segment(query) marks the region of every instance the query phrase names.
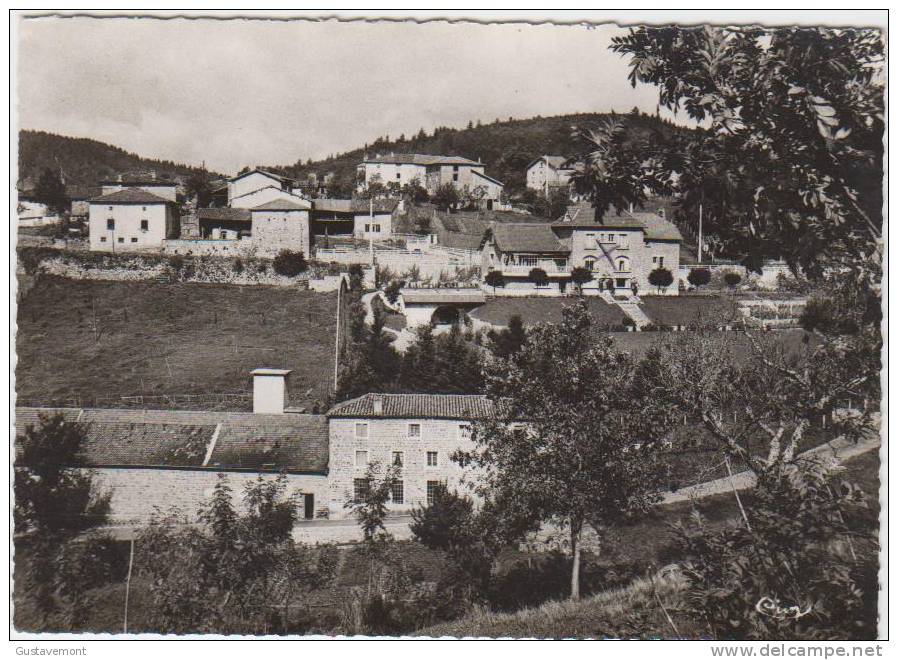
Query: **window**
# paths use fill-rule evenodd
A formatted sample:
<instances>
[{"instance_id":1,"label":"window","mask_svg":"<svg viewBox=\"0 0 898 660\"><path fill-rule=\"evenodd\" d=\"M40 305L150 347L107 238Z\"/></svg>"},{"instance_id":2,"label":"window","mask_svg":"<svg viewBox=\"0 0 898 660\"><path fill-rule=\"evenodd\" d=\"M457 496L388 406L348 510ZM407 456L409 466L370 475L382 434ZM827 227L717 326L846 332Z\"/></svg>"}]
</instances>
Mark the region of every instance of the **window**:
<instances>
[{"instance_id":1,"label":"window","mask_svg":"<svg viewBox=\"0 0 898 660\"><path fill-rule=\"evenodd\" d=\"M366 478L357 478L353 480L353 500L357 502L365 499L368 495L370 487L369 480Z\"/></svg>"},{"instance_id":2,"label":"window","mask_svg":"<svg viewBox=\"0 0 898 660\"><path fill-rule=\"evenodd\" d=\"M392 451L392 465L395 467L403 467L403 451Z\"/></svg>"},{"instance_id":3,"label":"window","mask_svg":"<svg viewBox=\"0 0 898 660\"><path fill-rule=\"evenodd\" d=\"M629 272L630 269L629 264L629 260L625 257L620 257L616 263L618 272Z\"/></svg>"},{"instance_id":4,"label":"window","mask_svg":"<svg viewBox=\"0 0 898 660\"><path fill-rule=\"evenodd\" d=\"M427 463L427 467L438 467L438 451L428 451L426 457Z\"/></svg>"},{"instance_id":5,"label":"window","mask_svg":"<svg viewBox=\"0 0 898 660\"><path fill-rule=\"evenodd\" d=\"M378 233L381 231L381 227L379 224L376 224L372 225L372 231L376 233Z\"/></svg>"},{"instance_id":6,"label":"window","mask_svg":"<svg viewBox=\"0 0 898 660\"><path fill-rule=\"evenodd\" d=\"M434 501L435 493L437 489L440 485L440 481L427 481L426 491L427 495L427 505L433 505Z\"/></svg>"},{"instance_id":7,"label":"window","mask_svg":"<svg viewBox=\"0 0 898 660\"><path fill-rule=\"evenodd\" d=\"M108 218L107 221L107 230L114 230L115 228L115 220L112 218Z\"/></svg>"},{"instance_id":8,"label":"window","mask_svg":"<svg viewBox=\"0 0 898 660\"><path fill-rule=\"evenodd\" d=\"M124 237L118 237L117 242L120 243L124 243Z\"/></svg>"},{"instance_id":9,"label":"window","mask_svg":"<svg viewBox=\"0 0 898 660\"><path fill-rule=\"evenodd\" d=\"M355 423L355 438L360 439L368 439L368 423Z\"/></svg>"},{"instance_id":10,"label":"window","mask_svg":"<svg viewBox=\"0 0 898 660\"><path fill-rule=\"evenodd\" d=\"M140 228L143 232L148 230L148 220L146 219L142 219L140 224Z\"/></svg>"},{"instance_id":11,"label":"window","mask_svg":"<svg viewBox=\"0 0 898 660\"><path fill-rule=\"evenodd\" d=\"M145 207L144 205L142 208L142 212L143 211L145 212L147 209L146 205Z\"/></svg>"},{"instance_id":12,"label":"window","mask_svg":"<svg viewBox=\"0 0 898 660\"><path fill-rule=\"evenodd\" d=\"M584 268L590 271L596 271L597 267L596 268L597 261L593 258L586 258L584 261Z\"/></svg>"},{"instance_id":13,"label":"window","mask_svg":"<svg viewBox=\"0 0 898 660\"><path fill-rule=\"evenodd\" d=\"M107 240L108 239L104 236L101 236L100 238L100 242L106 242Z\"/></svg>"},{"instance_id":14,"label":"window","mask_svg":"<svg viewBox=\"0 0 898 660\"><path fill-rule=\"evenodd\" d=\"M396 174L396 178L399 179L401 179L401 172L397 172Z\"/></svg>"},{"instance_id":15,"label":"window","mask_svg":"<svg viewBox=\"0 0 898 660\"><path fill-rule=\"evenodd\" d=\"M108 208L109 211L112 211L113 209L112 205L111 207L110 205Z\"/></svg>"},{"instance_id":16,"label":"window","mask_svg":"<svg viewBox=\"0 0 898 660\"><path fill-rule=\"evenodd\" d=\"M627 286L627 279L625 278L616 278L615 282L617 288L626 288Z\"/></svg>"},{"instance_id":17,"label":"window","mask_svg":"<svg viewBox=\"0 0 898 660\"><path fill-rule=\"evenodd\" d=\"M138 242L138 238L136 237L131 237L131 243L136 243Z\"/></svg>"},{"instance_id":18,"label":"window","mask_svg":"<svg viewBox=\"0 0 898 660\"><path fill-rule=\"evenodd\" d=\"M394 504L404 504L404 486L403 482L398 480L394 480L391 485L391 499Z\"/></svg>"},{"instance_id":19,"label":"window","mask_svg":"<svg viewBox=\"0 0 898 660\"><path fill-rule=\"evenodd\" d=\"M453 174L453 181L456 182L459 180L459 176L457 172L456 172L454 173Z\"/></svg>"},{"instance_id":20,"label":"window","mask_svg":"<svg viewBox=\"0 0 898 660\"><path fill-rule=\"evenodd\" d=\"M420 423L409 423L408 426L408 438L421 438L421 427Z\"/></svg>"},{"instance_id":21,"label":"window","mask_svg":"<svg viewBox=\"0 0 898 660\"><path fill-rule=\"evenodd\" d=\"M628 248L629 241L628 240L628 234L619 234L617 243L618 247L623 248Z\"/></svg>"},{"instance_id":22,"label":"window","mask_svg":"<svg viewBox=\"0 0 898 660\"><path fill-rule=\"evenodd\" d=\"M355 467L366 467L368 463L368 452L364 450L360 450L355 452Z\"/></svg>"},{"instance_id":23,"label":"window","mask_svg":"<svg viewBox=\"0 0 898 660\"><path fill-rule=\"evenodd\" d=\"M658 256L657 259L658 266L659 268L663 268L664 264L664 257L662 256Z\"/></svg>"},{"instance_id":24,"label":"window","mask_svg":"<svg viewBox=\"0 0 898 660\"><path fill-rule=\"evenodd\" d=\"M468 440L472 437L472 429L470 424L459 424L458 431L458 439L463 441Z\"/></svg>"},{"instance_id":25,"label":"window","mask_svg":"<svg viewBox=\"0 0 898 660\"><path fill-rule=\"evenodd\" d=\"M539 260L537 256L533 255L518 255L518 264L524 266L538 266Z\"/></svg>"}]
</instances>

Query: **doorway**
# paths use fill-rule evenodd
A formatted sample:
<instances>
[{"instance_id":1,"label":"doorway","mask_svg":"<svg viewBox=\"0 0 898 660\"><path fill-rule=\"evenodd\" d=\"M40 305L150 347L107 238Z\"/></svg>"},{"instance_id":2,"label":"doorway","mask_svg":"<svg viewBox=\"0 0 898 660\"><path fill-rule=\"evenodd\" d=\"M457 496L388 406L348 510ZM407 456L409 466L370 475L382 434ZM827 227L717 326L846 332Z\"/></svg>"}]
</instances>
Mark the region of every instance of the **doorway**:
<instances>
[{"instance_id":1,"label":"doorway","mask_svg":"<svg viewBox=\"0 0 898 660\"><path fill-rule=\"evenodd\" d=\"M314 519L314 494L306 493L304 496L304 519L309 520Z\"/></svg>"}]
</instances>

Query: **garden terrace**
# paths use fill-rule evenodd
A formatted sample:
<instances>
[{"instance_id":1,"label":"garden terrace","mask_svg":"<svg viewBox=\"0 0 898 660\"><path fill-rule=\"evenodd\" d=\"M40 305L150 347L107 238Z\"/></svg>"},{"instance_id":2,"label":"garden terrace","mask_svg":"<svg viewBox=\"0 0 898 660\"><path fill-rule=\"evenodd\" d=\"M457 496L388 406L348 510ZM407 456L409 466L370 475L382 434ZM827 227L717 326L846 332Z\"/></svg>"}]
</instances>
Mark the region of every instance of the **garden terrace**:
<instances>
[{"instance_id":1,"label":"garden terrace","mask_svg":"<svg viewBox=\"0 0 898 660\"><path fill-rule=\"evenodd\" d=\"M742 317L738 311L736 302L731 296L684 295L676 297L654 296L644 296L640 305L641 309L651 320L654 325L659 326L715 327L723 325L732 325L738 323Z\"/></svg>"}]
</instances>

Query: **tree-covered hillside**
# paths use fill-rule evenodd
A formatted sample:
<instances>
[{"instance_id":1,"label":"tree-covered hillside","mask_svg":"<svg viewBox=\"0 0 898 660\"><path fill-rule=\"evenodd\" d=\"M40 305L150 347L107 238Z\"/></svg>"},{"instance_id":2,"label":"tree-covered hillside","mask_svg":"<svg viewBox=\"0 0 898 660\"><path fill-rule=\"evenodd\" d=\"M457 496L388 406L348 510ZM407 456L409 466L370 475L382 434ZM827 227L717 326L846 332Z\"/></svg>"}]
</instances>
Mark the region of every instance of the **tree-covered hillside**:
<instances>
[{"instance_id":1,"label":"tree-covered hillside","mask_svg":"<svg viewBox=\"0 0 898 660\"><path fill-rule=\"evenodd\" d=\"M101 180L113 178L119 174L149 174L152 170L160 179L184 179L200 169L173 162L148 159L96 140L63 136L40 131L23 130L19 135L19 185L28 179L35 183L46 167L60 172L67 185L94 186Z\"/></svg>"},{"instance_id":2,"label":"tree-covered hillside","mask_svg":"<svg viewBox=\"0 0 898 660\"><path fill-rule=\"evenodd\" d=\"M569 156L582 152L587 146L575 135L575 127L584 128L597 125L603 120L613 116L625 122L633 137L644 137L655 132L665 137L687 130L657 117L635 112L622 115L587 113L497 121L487 124L471 122L464 130L438 126L432 133L422 129L414 136L381 137L357 149L318 161L298 161L292 165L270 168L304 181L311 172L320 177L332 172L335 176L335 188L344 193L354 187L357 165L365 155L396 153L419 153L464 156L475 160L479 159L485 164L487 174L504 182L510 192L524 188L526 166L534 159L543 154Z\"/></svg>"}]
</instances>

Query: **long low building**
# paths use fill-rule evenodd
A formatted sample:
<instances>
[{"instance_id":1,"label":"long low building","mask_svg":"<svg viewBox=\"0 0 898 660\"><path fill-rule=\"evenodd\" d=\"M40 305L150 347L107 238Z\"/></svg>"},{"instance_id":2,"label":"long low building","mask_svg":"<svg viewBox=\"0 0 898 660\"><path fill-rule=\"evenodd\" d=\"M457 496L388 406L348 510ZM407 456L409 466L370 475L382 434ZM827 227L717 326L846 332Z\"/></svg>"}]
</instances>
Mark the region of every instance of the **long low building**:
<instances>
[{"instance_id":1,"label":"long low building","mask_svg":"<svg viewBox=\"0 0 898 660\"><path fill-rule=\"evenodd\" d=\"M195 521L199 507L210 498L220 473L226 475L237 501L246 483L261 476L285 475L289 492L295 495L301 520L348 518L347 502L362 495L368 486L365 476L369 463L396 466L400 475L393 488L389 510L398 514L428 504L438 483L463 491L468 473L450 459L454 451L471 447L471 421L490 416L492 408L486 397L470 395L369 394L335 405L325 416L292 411L284 402L289 371L259 370L255 371L254 413L116 409L16 408L17 449L28 426L39 426L42 417L60 414L68 421L83 423L86 435L77 467L93 470L100 486L111 493L111 521L117 524L144 525L155 513L177 507L186 521Z\"/></svg>"}]
</instances>

